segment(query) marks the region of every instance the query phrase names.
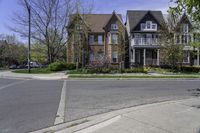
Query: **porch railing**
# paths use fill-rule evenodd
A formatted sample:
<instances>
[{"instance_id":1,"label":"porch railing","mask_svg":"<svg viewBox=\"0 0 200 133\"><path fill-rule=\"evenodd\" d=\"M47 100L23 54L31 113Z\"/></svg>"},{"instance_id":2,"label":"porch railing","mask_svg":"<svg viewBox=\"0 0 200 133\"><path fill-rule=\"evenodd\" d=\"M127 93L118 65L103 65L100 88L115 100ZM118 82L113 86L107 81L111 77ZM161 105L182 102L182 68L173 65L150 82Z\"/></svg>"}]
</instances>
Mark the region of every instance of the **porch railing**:
<instances>
[{"instance_id":1,"label":"porch railing","mask_svg":"<svg viewBox=\"0 0 200 133\"><path fill-rule=\"evenodd\" d=\"M145 45L149 46L156 45L157 45L157 39L155 38L134 38L132 41L132 46L135 45L140 45L138 46L142 45L140 46Z\"/></svg>"}]
</instances>

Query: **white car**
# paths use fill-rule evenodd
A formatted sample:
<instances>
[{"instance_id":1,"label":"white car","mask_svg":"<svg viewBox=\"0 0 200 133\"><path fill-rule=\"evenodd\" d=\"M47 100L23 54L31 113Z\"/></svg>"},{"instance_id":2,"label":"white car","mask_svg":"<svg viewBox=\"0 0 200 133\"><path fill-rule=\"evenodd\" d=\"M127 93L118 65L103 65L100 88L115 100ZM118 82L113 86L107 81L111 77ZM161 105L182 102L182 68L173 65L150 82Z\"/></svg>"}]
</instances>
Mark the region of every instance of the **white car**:
<instances>
[{"instance_id":1,"label":"white car","mask_svg":"<svg viewBox=\"0 0 200 133\"><path fill-rule=\"evenodd\" d=\"M40 66L40 64L36 62L32 61L30 63L30 67L33 68L39 68ZM28 63L26 66L28 67Z\"/></svg>"}]
</instances>

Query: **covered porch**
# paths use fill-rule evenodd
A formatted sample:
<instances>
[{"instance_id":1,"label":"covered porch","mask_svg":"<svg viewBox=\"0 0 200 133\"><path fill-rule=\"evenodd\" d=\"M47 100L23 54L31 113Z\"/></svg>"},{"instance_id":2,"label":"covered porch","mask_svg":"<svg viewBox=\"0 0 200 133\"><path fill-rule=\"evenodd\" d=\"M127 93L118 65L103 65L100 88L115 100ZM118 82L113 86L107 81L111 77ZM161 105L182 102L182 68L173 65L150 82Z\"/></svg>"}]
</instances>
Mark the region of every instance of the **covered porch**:
<instances>
[{"instance_id":1,"label":"covered porch","mask_svg":"<svg viewBox=\"0 0 200 133\"><path fill-rule=\"evenodd\" d=\"M131 61L131 66L159 66L160 64L160 49L158 48L135 48L131 49L131 58L130 63Z\"/></svg>"}]
</instances>

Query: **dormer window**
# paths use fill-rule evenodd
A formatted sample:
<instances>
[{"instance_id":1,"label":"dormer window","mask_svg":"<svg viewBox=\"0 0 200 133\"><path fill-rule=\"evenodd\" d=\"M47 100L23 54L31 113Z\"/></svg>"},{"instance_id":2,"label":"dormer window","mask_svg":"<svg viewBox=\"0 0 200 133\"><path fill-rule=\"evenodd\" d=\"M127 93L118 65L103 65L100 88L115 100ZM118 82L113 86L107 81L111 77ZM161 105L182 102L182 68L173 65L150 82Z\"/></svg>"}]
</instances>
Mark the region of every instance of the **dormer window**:
<instances>
[{"instance_id":1,"label":"dormer window","mask_svg":"<svg viewBox=\"0 0 200 133\"><path fill-rule=\"evenodd\" d=\"M80 24L76 24L75 26L76 30L82 30L82 26Z\"/></svg>"},{"instance_id":2,"label":"dormer window","mask_svg":"<svg viewBox=\"0 0 200 133\"><path fill-rule=\"evenodd\" d=\"M147 21L146 23L146 27L147 29L151 29L151 26L152 22L151 21Z\"/></svg>"},{"instance_id":3,"label":"dormer window","mask_svg":"<svg viewBox=\"0 0 200 133\"><path fill-rule=\"evenodd\" d=\"M188 24L183 24L183 31L184 33L188 33L189 29L188 31Z\"/></svg>"},{"instance_id":4,"label":"dormer window","mask_svg":"<svg viewBox=\"0 0 200 133\"><path fill-rule=\"evenodd\" d=\"M141 23L141 31L150 30L156 31L157 29L157 24L156 23L152 23L152 21L146 21L146 23Z\"/></svg>"},{"instance_id":5,"label":"dormer window","mask_svg":"<svg viewBox=\"0 0 200 133\"><path fill-rule=\"evenodd\" d=\"M117 24L111 24L111 30L117 30L118 28Z\"/></svg>"},{"instance_id":6,"label":"dormer window","mask_svg":"<svg viewBox=\"0 0 200 133\"><path fill-rule=\"evenodd\" d=\"M152 24L152 28L153 30L157 30L157 24Z\"/></svg>"}]
</instances>

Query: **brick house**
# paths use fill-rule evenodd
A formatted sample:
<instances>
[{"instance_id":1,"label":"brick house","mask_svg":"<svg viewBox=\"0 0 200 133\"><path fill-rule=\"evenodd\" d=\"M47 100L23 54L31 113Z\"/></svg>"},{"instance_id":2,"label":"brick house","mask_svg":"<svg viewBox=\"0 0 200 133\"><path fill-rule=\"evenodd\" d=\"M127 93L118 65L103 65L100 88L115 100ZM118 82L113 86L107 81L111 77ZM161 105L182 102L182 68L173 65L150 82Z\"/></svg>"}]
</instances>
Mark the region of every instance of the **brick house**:
<instances>
[{"instance_id":1,"label":"brick house","mask_svg":"<svg viewBox=\"0 0 200 133\"><path fill-rule=\"evenodd\" d=\"M118 66L120 62L124 62L125 60L125 35L126 29L124 25L122 20L122 16L120 14L116 14L115 11L111 14L75 14L70 17L70 21L68 25L68 33L69 39L67 49L67 61L70 63L74 63L78 62L84 64L84 66L91 65L93 65L101 63L106 63L107 65Z\"/></svg>"}]
</instances>

